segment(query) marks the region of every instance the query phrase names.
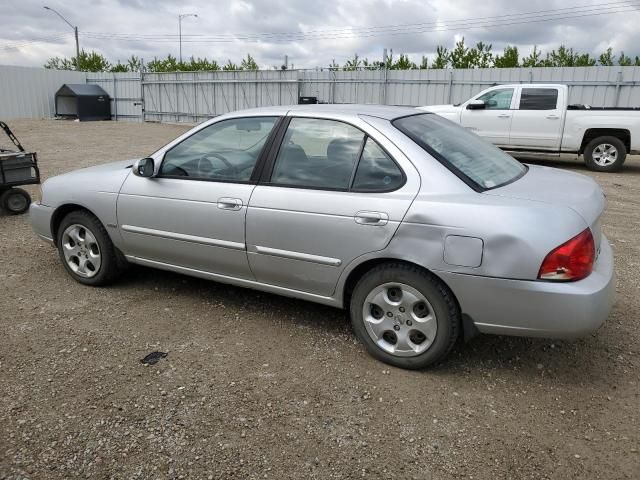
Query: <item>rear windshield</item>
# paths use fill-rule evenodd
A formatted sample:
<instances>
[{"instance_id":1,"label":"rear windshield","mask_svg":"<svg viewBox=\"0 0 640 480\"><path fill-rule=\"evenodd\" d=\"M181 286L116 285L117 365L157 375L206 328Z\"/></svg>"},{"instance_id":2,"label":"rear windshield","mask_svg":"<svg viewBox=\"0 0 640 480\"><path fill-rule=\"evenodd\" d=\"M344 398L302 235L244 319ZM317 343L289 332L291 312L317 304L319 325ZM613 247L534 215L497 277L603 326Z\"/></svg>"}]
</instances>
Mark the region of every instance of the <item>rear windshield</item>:
<instances>
[{"instance_id":1,"label":"rear windshield","mask_svg":"<svg viewBox=\"0 0 640 480\"><path fill-rule=\"evenodd\" d=\"M515 159L493 145L454 123L434 114L419 114L393 120L393 125L468 183L480 190L486 190L498 187L514 181L526 172L526 167Z\"/></svg>"}]
</instances>

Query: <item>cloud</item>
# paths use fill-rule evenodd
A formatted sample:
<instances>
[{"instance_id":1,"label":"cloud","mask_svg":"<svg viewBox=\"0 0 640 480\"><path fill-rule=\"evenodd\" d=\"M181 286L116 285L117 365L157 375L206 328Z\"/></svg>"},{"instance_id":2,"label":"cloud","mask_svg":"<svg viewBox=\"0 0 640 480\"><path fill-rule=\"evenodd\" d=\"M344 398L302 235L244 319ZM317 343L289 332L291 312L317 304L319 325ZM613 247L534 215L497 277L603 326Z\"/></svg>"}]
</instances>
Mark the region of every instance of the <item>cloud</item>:
<instances>
[{"instance_id":1,"label":"cloud","mask_svg":"<svg viewBox=\"0 0 640 480\"><path fill-rule=\"evenodd\" d=\"M147 61L178 52L178 14L197 13L199 17L183 19L183 55L213 58L224 64L228 58L238 63L248 53L252 54L260 65L267 68L282 64L285 54L296 67L327 66L333 59L342 64L355 53L370 59L381 59L383 48L393 49L395 54L407 53L417 62L423 54L433 56L437 45L452 46L455 38L464 36L468 45L481 41L492 44L494 52L500 52L507 44L518 45L523 56L536 45L547 51L562 44L597 55L610 46L633 56L639 53L640 32L636 27L640 15L639 11L508 25L513 14L537 11L542 19L545 11L564 8L567 15L578 10L568 8L577 5L593 5L591 12L603 11L602 0L576 0L570 6L559 0L543 0L536 2L501 0L487 0L481 4L472 0L439 1L435 0L327 0L320 2L305 0L231 0L227 2L158 0L3 0L9 4L3 11L3 24L13 27L0 30L0 64L41 65L51 56L72 56L76 52L72 30L54 14L43 9L43 2L54 8L79 27L81 48L98 51L114 62L136 55ZM294 35L289 41L274 41L278 36L246 37L261 33L300 32L315 32L315 39L303 39ZM410 29L401 25L431 22L440 29L427 28L421 33L404 34ZM242 37L218 43L209 41L217 35ZM373 35L378 26L399 25L387 30L384 35ZM344 34L350 29L361 34L353 37ZM500 23L504 26L487 26L487 22ZM195 35L207 35L209 42ZM28 43L34 39L43 39L38 43ZM474 29L468 22L475 18Z\"/></svg>"}]
</instances>

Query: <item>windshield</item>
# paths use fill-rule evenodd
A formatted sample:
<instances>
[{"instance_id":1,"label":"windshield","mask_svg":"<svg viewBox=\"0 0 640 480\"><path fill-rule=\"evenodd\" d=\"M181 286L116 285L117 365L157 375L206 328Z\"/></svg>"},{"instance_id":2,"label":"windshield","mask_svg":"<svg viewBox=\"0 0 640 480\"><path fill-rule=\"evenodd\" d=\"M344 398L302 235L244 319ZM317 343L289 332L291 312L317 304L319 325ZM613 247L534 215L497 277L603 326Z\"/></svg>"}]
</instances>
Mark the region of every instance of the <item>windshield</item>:
<instances>
[{"instance_id":1,"label":"windshield","mask_svg":"<svg viewBox=\"0 0 640 480\"><path fill-rule=\"evenodd\" d=\"M496 147L454 123L434 114L419 114L393 120L393 125L465 180L484 190L495 188L513 181L523 175L527 170L525 166Z\"/></svg>"}]
</instances>

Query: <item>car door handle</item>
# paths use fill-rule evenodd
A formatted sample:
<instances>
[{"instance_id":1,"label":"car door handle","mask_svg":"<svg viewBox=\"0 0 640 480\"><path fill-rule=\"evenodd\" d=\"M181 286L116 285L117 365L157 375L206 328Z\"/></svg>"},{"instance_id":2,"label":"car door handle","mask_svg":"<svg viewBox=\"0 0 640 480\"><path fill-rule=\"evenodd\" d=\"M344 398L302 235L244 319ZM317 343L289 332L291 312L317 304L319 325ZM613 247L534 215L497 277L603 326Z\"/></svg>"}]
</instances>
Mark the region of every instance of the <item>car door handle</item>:
<instances>
[{"instance_id":1,"label":"car door handle","mask_svg":"<svg viewBox=\"0 0 640 480\"><path fill-rule=\"evenodd\" d=\"M386 225L388 221L388 216L386 213L378 212L363 211L356 213L354 218L356 223L364 225L379 226Z\"/></svg>"},{"instance_id":2,"label":"car door handle","mask_svg":"<svg viewBox=\"0 0 640 480\"><path fill-rule=\"evenodd\" d=\"M218 208L222 209L231 210L240 210L243 204L242 200L234 198L223 197L218 199L217 204Z\"/></svg>"},{"instance_id":3,"label":"car door handle","mask_svg":"<svg viewBox=\"0 0 640 480\"><path fill-rule=\"evenodd\" d=\"M547 119L556 120L560 118L558 115L551 114L546 116Z\"/></svg>"},{"instance_id":4,"label":"car door handle","mask_svg":"<svg viewBox=\"0 0 640 480\"><path fill-rule=\"evenodd\" d=\"M511 118L511 115L509 114L501 114L497 116L499 117L497 118L502 118L506 119L507 118Z\"/></svg>"}]
</instances>

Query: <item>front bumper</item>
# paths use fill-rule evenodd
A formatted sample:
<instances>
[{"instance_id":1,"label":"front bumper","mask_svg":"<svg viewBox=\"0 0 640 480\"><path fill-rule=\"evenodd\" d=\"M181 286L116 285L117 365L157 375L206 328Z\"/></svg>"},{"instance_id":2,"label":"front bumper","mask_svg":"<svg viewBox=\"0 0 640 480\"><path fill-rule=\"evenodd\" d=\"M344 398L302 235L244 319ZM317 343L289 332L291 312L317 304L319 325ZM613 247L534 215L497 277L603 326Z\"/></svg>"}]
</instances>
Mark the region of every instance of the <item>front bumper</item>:
<instances>
[{"instance_id":1,"label":"front bumper","mask_svg":"<svg viewBox=\"0 0 640 480\"><path fill-rule=\"evenodd\" d=\"M54 209L52 208L37 202L33 202L30 207L29 214L32 227L35 233L43 240L49 243L54 244L53 236L51 230L51 219Z\"/></svg>"},{"instance_id":2,"label":"front bumper","mask_svg":"<svg viewBox=\"0 0 640 480\"><path fill-rule=\"evenodd\" d=\"M602 235L600 252L591 275L581 281L564 283L554 282L511 280L450 273L440 273L441 277L449 286L457 297L463 313L469 315L480 332L493 334L558 338L574 338L586 335L598 329L607 318L613 304L615 293L615 281L613 253L607 238Z\"/></svg>"}]
</instances>

